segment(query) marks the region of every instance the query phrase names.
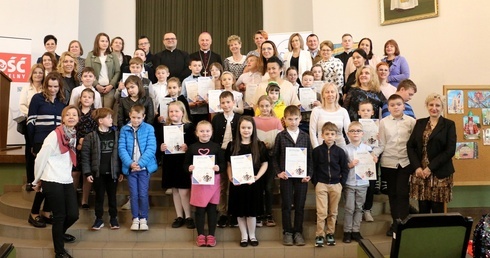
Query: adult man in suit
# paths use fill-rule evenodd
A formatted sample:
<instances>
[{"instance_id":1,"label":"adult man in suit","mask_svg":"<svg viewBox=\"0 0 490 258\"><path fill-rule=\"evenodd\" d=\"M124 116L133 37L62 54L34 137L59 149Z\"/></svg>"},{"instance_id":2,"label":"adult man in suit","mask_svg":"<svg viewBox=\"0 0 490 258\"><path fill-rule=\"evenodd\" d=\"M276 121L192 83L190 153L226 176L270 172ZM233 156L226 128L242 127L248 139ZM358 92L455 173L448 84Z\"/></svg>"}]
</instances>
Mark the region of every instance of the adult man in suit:
<instances>
[{"instance_id":1,"label":"adult man in suit","mask_svg":"<svg viewBox=\"0 0 490 258\"><path fill-rule=\"evenodd\" d=\"M154 55L153 60L154 69L160 65L166 65L169 69L170 77L178 77L182 81L190 75L190 71L188 67L190 59L189 58L189 54L183 50L177 49L177 44L178 40L175 34L171 32L164 33L163 41L165 48L164 50Z\"/></svg>"},{"instance_id":2,"label":"adult man in suit","mask_svg":"<svg viewBox=\"0 0 490 258\"><path fill-rule=\"evenodd\" d=\"M198 41L200 48L200 50L189 55L190 59L200 59L202 62L202 67L201 75L206 77L211 76L210 71L210 64L217 62L222 64L222 60L220 55L212 51L211 52L212 39L211 34L207 32L202 32L199 36Z\"/></svg>"}]
</instances>

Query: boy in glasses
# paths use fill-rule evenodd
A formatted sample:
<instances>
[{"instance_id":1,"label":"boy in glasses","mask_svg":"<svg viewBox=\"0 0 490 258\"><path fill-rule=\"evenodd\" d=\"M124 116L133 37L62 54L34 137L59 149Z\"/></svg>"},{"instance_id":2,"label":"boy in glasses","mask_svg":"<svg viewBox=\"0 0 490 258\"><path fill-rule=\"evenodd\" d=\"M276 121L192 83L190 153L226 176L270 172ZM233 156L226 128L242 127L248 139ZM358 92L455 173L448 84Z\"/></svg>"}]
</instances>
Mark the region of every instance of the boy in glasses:
<instances>
[{"instance_id":1,"label":"boy in glasses","mask_svg":"<svg viewBox=\"0 0 490 258\"><path fill-rule=\"evenodd\" d=\"M348 161L349 173L347 177L346 183L343 189L345 200L344 230L343 243L350 243L352 239L358 241L363 238L360 233L360 228L363 212L363 206L366 198L366 194L369 186L369 180L364 180L356 176L355 167L359 164L359 160L356 157L356 153L361 152L370 152L372 151L371 147L363 143L362 144L363 131L363 127L361 123L356 120L349 125L347 135L350 141L350 142L346 147L346 152L348 156ZM373 157L374 162L376 162L377 158Z\"/></svg>"}]
</instances>

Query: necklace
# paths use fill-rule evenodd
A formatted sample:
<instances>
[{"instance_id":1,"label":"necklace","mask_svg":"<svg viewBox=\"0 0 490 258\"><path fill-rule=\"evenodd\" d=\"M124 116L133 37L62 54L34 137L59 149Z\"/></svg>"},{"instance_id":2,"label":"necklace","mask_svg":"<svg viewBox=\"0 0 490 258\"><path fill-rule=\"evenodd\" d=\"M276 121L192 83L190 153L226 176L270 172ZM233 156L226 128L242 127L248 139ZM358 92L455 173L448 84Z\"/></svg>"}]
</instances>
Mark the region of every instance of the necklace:
<instances>
[{"instance_id":1,"label":"necklace","mask_svg":"<svg viewBox=\"0 0 490 258\"><path fill-rule=\"evenodd\" d=\"M209 56L206 64L204 65L204 63L201 53L201 51L197 51L199 52L200 59L204 66L204 70L205 71L203 73L206 78L207 74L207 69L210 61L211 55L212 53L210 49L209 52Z\"/></svg>"}]
</instances>

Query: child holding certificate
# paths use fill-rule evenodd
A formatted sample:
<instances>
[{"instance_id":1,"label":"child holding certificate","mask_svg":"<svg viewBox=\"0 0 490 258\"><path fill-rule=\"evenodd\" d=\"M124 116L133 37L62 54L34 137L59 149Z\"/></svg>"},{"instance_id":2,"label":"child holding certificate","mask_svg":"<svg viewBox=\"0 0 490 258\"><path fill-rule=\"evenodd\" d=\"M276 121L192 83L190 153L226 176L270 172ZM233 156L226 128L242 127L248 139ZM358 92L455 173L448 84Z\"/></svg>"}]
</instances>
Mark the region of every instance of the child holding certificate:
<instances>
[{"instance_id":1,"label":"child holding certificate","mask_svg":"<svg viewBox=\"0 0 490 258\"><path fill-rule=\"evenodd\" d=\"M308 187L308 183L313 172L312 166L311 143L307 134L299 129L299 124L301 120L301 114L300 110L297 106L291 105L284 110L284 119L287 129L277 134L275 141L273 165L275 173L280 179L280 186L283 232L283 245L288 246L295 244L299 246L304 246L305 242L302 234L303 230L304 209ZM302 148L306 150L306 166L302 166L306 171L306 175L302 178L290 178L286 172L287 162L286 152L288 148ZM292 204L294 204L294 226L291 222L291 214Z\"/></svg>"},{"instance_id":2,"label":"child holding certificate","mask_svg":"<svg viewBox=\"0 0 490 258\"><path fill-rule=\"evenodd\" d=\"M237 217L241 235L240 247L244 247L248 246L248 241L253 246L257 246L259 243L255 235L256 223L256 218L259 214L259 205L261 198L261 185L257 181L263 176L267 169L268 165L268 156L266 148L262 142L258 140L255 123L252 117L248 116L242 116L238 122L238 130L239 132L236 136L234 141L229 143L226 152L226 157L228 162L227 171L228 177L232 183L229 190L229 212ZM253 165L253 171L236 171L235 167L232 169L233 156L244 155L251 154L251 161ZM249 182L252 176L254 177L253 183L248 183L240 184L239 182L242 178ZM243 168L247 166L237 166ZM253 172L253 174L248 174L248 172Z\"/></svg>"},{"instance_id":3,"label":"child holding certificate","mask_svg":"<svg viewBox=\"0 0 490 258\"><path fill-rule=\"evenodd\" d=\"M388 98L388 109L391 114L381 120L379 128L379 146L373 149L373 153L378 157L382 154L380 161L382 178L386 181L392 219L394 224L399 219L404 220L409 214L409 180L410 176L414 171L409 161L407 150L407 143L415 125L416 120L408 115L404 114L404 100L400 95L394 94ZM393 236L393 224L387 232L387 236Z\"/></svg>"},{"instance_id":4,"label":"child holding certificate","mask_svg":"<svg viewBox=\"0 0 490 258\"><path fill-rule=\"evenodd\" d=\"M268 150L269 160L272 160L273 155L274 141L278 133L283 130L283 127L280 120L275 115L272 109L273 102L271 98L266 95L262 95L258 101L257 106L261 112L259 116L254 117L257 130L257 137L264 143L267 150ZM265 213L262 206L260 206L259 215L257 219L257 228L265 225L269 227L274 227L276 224L272 216L272 208L273 196L272 192L273 184L273 180L275 176L272 165L269 165L267 171L261 181L263 185Z\"/></svg>"},{"instance_id":5,"label":"child holding certificate","mask_svg":"<svg viewBox=\"0 0 490 258\"><path fill-rule=\"evenodd\" d=\"M309 125L310 121L311 111L314 107L321 106L321 96L316 89L311 89L313 94L309 94L308 98L309 102L307 107L303 107L304 100L305 96L301 93L301 88L309 88L313 87L314 79L313 73L310 71L305 71L302 76L302 86L299 87L298 97L300 98L300 102L302 102L302 119L299 128L305 132L309 134ZM311 95L315 96L312 98L311 97Z\"/></svg>"},{"instance_id":6,"label":"child holding certificate","mask_svg":"<svg viewBox=\"0 0 490 258\"><path fill-rule=\"evenodd\" d=\"M360 227L363 213L362 211L366 196L367 191L370 183L369 180L364 180L357 175L356 174L355 167L362 164L362 160L357 158L357 153L362 152L367 153L372 151L371 147L363 143L362 144L363 128L361 123L357 121L354 121L349 125L347 135L350 141L350 143L346 146L346 150L348 157L348 165L349 171L345 185L343 189L345 200L344 228L343 229L344 233L343 240L344 243L350 243L351 239L358 241L363 238L360 233ZM373 165L377 160L377 158L373 156Z\"/></svg>"},{"instance_id":7,"label":"child holding certificate","mask_svg":"<svg viewBox=\"0 0 490 258\"><path fill-rule=\"evenodd\" d=\"M198 89L198 78L201 77L202 63L201 59L197 58L198 59L191 59L189 65L189 70L191 70L191 75L184 79L182 83L182 95L188 99L191 112L192 120L195 124L203 120L208 120L208 115L209 113L207 100L199 98Z\"/></svg>"},{"instance_id":8,"label":"child holding certificate","mask_svg":"<svg viewBox=\"0 0 490 258\"><path fill-rule=\"evenodd\" d=\"M334 237L336 220L338 212L338 205L341 196L342 186L345 185L349 171L347 164L348 160L346 153L341 147L337 146L335 140L337 136L338 128L333 122L326 122L322 127L321 133L324 142L313 150L313 172L312 181L315 186L317 214L317 224L316 231L315 246L323 248L325 237L328 245L332 246L336 244ZM325 234L325 221L327 222L326 235Z\"/></svg>"},{"instance_id":9,"label":"child holding certificate","mask_svg":"<svg viewBox=\"0 0 490 258\"><path fill-rule=\"evenodd\" d=\"M258 56L252 55L248 55L245 62L246 63L246 67L244 71L237 80L235 84L238 90L244 94L244 99L246 103L244 105L244 115L254 115L254 112L252 106L257 103L250 103L255 95L255 90L260 82L262 81L262 75L259 71L258 62Z\"/></svg>"},{"instance_id":10,"label":"child holding certificate","mask_svg":"<svg viewBox=\"0 0 490 258\"><path fill-rule=\"evenodd\" d=\"M181 96L182 87L180 81L177 77L172 77L168 79L167 85L167 89L168 95L164 96L170 98L171 98L175 101L179 101L183 103L185 107L186 113L189 119L190 120L191 120L190 109L189 104L186 98L182 95ZM166 119L161 116L158 118L161 123L164 123Z\"/></svg>"},{"instance_id":11,"label":"child holding certificate","mask_svg":"<svg viewBox=\"0 0 490 258\"><path fill-rule=\"evenodd\" d=\"M185 152L187 151L189 145L193 144L196 140L194 135L195 129L193 124L189 120L183 103L179 101L169 102L168 109L167 120L164 127L160 126L157 130L157 141L162 153L162 163L164 167L162 170L162 188L167 189L172 189L173 201L176 211L177 217L172 224L172 228L179 228L185 224L187 228L191 229L195 228L195 223L191 216L190 197L191 180L188 172L184 167ZM180 138L184 142L173 141Z\"/></svg>"},{"instance_id":12,"label":"child holding certificate","mask_svg":"<svg viewBox=\"0 0 490 258\"><path fill-rule=\"evenodd\" d=\"M219 144L211 141L211 137L213 130L211 123L207 121L200 121L196 127L196 134L199 140L195 143L190 145L185 155L184 168L188 171L192 173L196 167L193 163L194 156L214 156L214 166L211 168L214 172L214 184L191 184L191 191L190 204L196 207L195 214L196 227L198 235L196 242L197 246L202 247L206 246L213 247L216 245L215 230L216 230L217 216L216 208L220 198L220 172L224 172L226 165L223 151L221 149ZM208 235L204 236L204 224L206 214L208 219Z\"/></svg>"},{"instance_id":13,"label":"child holding certificate","mask_svg":"<svg viewBox=\"0 0 490 258\"><path fill-rule=\"evenodd\" d=\"M219 144L222 150L224 151L228 145L228 143L235 138L237 125L240 115L233 112L233 109L235 105L234 101L234 97L232 93L228 91L225 91L220 94L220 106L223 112L215 115L212 120L213 133L212 137L212 141ZM226 227L228 223L228 188L229 184L227 175L225 172L222 176L221 184L220 203L218 207L218 212L221 214L218 222L218 227ZM232 218L231 226L237 225L236 219Z\"/></svg>"},{"instance_id":14,"label":"child holding certificate","mask_svg":"<svg viewBox=\"0 0 490 258\"><path fill-rule=\"evenodd\" d=\"M118 150L122 165L122 173L127 176L129 187L131 207L132 221L131 230L149 230L147 223L149 206L148 197L148 191L150 179L150 175L156 171L158 167L155 155L156 149L156 141L154 129L151 125L143 121L145 117L145 107L139 104L137 104L131 107L129 114L130 122L122 127L118 143Z\"/></svg>"},{"instance_id":15,"label":"child holding certificate","mask_svg":"<svg viewBox=\"0 0 490 258\"><path fill-rule=\"evenodd\" d=\"M374 220L371 213L371 209L373 205L373 201L375 192L379 193L380 189L378 182L378 180L369 180L369 186L366 195L366 199L363 208L363 217L366 222L373 222ZM359 108L358 112L359 118L364 120L361 120L360 121L362 125L363 121L367 121L368 122L373 121L372 124L374 124L374 121L380 121L372 118L374 114L374 109L372 104L369 100L365 100L359 103ZM370 130L363 129L363 139L365 135ZM375 139L377 143L378 140L377 129ZM378 174L379 167L376 165L376 174ZM382 186L386 190L386 182Z\"/></svg>"},{"instance_id":16,"label":"child holding certificate","mask_svg":"<svg viewBox=\"0 0 490 258\"><path fill-rule=\"evenodd\" d=\"M159 117L167 114L159 114L158 109L159 105L168 94L167 77L168 79L169 74L169 70L167 66L163 65L159 65L156 69L155 74L158 81L154 84L152 84L152 89L150 92L150 96L152 99L156 116Z\"/></svg>"}]
</instances>

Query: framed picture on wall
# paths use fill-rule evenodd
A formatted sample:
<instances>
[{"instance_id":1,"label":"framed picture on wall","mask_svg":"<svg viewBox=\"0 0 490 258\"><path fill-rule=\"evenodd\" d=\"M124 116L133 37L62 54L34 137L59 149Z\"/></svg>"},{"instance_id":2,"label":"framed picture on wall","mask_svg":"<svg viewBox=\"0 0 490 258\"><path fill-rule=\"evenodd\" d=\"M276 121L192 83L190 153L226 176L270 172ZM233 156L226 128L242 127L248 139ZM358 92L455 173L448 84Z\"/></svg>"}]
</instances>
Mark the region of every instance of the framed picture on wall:
<instances>
[{"instance_id":1,"label":"framed picture on wall","mask_svg":"<svg viewBox=\"0 0 490 258\"><path fill-rule=\"evenodd\" d=\"M381 25L386 25L399 23L412 21L436 17L439 15L438 10L438 0L379 0L380 9Z\"/></svg>"}]
</instances>

